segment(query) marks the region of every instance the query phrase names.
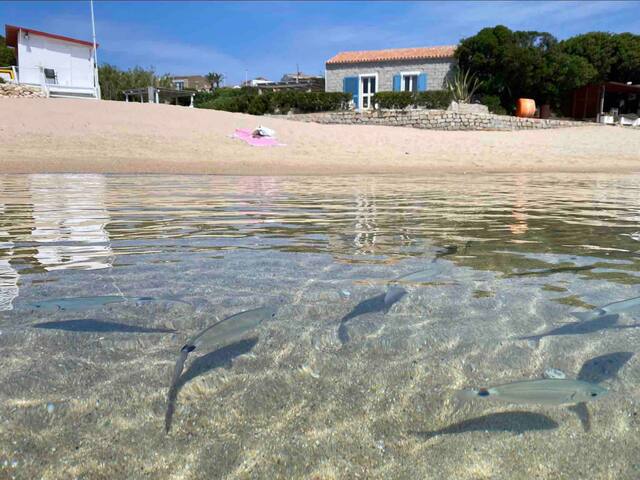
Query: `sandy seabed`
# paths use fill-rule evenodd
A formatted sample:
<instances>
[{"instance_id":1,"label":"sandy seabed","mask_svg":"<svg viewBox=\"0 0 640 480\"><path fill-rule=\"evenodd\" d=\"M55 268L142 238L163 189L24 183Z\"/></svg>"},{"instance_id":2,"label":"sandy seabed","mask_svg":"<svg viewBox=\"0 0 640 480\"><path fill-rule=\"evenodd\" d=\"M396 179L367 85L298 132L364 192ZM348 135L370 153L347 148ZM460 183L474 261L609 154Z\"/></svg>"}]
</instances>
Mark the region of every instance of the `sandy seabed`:
<instances>
[{"instance_id":1,"label":"sandy seabed","mask_svg":"<svg viewBox=\"0 0 640 480\"><path fill-rule=\"evenodd\" d=\"M453 132L377 126L323 125L241 114L164 105L61 99L0 99L0 173L144 173L274 175L307 175L389 173L560 172L625 172L637 170L640 164L640 129L595 126L546 130L507 132ZM285 147L256 149L230 137L235 128L253 128L261 124L274 128Z\"/></svg>"}]
</instances>

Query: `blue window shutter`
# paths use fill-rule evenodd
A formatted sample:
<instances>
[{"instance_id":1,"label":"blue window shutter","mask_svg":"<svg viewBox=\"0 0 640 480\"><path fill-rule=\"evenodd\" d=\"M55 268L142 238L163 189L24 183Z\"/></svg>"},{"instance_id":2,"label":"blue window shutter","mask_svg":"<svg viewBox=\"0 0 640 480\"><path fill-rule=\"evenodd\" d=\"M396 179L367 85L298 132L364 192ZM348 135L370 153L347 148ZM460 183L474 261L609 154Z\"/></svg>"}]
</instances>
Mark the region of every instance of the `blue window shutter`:
<instances>
[{"instance_id":1,"label":"blue window shutter","mask_svg":"<svg viewBox=\"0 0 640 480\"><path fill-rule=\"evenodd\" d=\"M427 75L426 73L422 73L418 75L418 86L417 90L420 92L428 90L427 89Z\"/></svg>"},{"instance_id":2,"label":"blue window shutter","mask_svg":"<svg viewBox=\"0 0 640 480\"><path fill-rule=\"evenodd\" d=\"M351 93L355 107L357 109L359 104L358 101L358 91L359 93L358 84L358 77L344 77L343 80L343 93Z\"/></svg>"},{"instance_id":3,"label":"blue window shutter","mask_svg":"<svg viewBox=\"0 0 640 480\"><path fill-rule=\"evenodd\" d=\"M397 91L396 92L401 90L401 75L399 74L393 76L393 91Z\"/></svg>"}]
</instances>

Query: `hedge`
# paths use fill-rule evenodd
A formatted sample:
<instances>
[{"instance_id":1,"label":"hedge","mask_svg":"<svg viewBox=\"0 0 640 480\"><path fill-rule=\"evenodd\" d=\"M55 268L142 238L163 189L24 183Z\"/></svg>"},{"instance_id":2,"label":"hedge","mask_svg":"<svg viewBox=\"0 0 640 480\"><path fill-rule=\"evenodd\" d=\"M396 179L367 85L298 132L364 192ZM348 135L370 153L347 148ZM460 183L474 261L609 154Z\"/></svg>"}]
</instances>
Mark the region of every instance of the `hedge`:
<instances>
[{"instance_id":1,"label":"hedge","mask_svg":"<svg viewBox=\"0 0 640 480\"><path fill-rule=\"evenodd\" d=\"M257 89L252 88L232 89L218 89L212 92L197 93L194 103L196 107L247 113L255 115L261 115L267 113L287 113L292 110L299 113L331 111L346 109L351 98L351 94L336 92L307 92L291 91L267 92L260 94Z\"/></svg>"},{"instance_id":2,"label":"hedge","mask_svg":"<svg viewBox=\"0 0 640 480\"><path fill-rule=\"evenodd\" d=\"M429 109L446 109L450 105L452 98L451 93L446 90L432 90L434 91L416 92L379 92L374 95L374 101L380 109L403 109L409 107L421 107Z\"/></svg>"}]
</instances>

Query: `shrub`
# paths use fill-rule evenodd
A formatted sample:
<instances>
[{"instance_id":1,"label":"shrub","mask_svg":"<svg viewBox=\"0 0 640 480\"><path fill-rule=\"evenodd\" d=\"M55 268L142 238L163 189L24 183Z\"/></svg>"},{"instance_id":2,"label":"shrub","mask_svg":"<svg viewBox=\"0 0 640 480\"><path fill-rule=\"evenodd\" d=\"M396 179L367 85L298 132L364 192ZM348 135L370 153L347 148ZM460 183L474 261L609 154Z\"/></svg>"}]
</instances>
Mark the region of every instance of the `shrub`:
<instances>
[{"instance_id":1,"label":"shrub","mask_svg":"<svg viewBox=\"0 0 640 480\"><path fill-rule=\"evenodd\" d=\"M437 91L414 92L379 92L375 94L374 101L380 109L403 109L409 107L421 107L431 109L445 109L449 106L452 96L450 92L446 91Z\"/></svg>"},{"instance_id":2,"label":"shrub","mask_svg":"<svg viewBox=\"0 0 640 480\"><path fill-rule=\"evenodd\" d=\"M374 103L378 105L379 108L384 109L403 109L409 106L415 106L416 102L415 94L411 92L379 92L374 95Z\"/></svg>"},{"instance_id":3,"label":"shrub","mask_svg":"<svg viewBox=\"0 0 640 480\"><path fill-rule=\"evenodd\" d=\"M351 99L351 94L336 92L305 92L287 91L271 92L259 94L257 89L220 89L208 95L201 95L201 101L195 102L197 107L247 113L258 115L275 112L287 113L291 110L302 113L341 110L345 109ZM220 93L220 90L226 91Z\"/></svg>"},{"instance_id":4,"label":"shrub","mask_svg":"<svg viewBox=\"0 0 640 480\"><path fill-rule=\"evenodd\" d=\"M451 103L452 99L452 96L450 92L446 90L434 90L432 91L419 92L417 95L417 105L429 109L447 109Z\"/></svg>"},{"instance_id":5,"label":"shrub","mask_svg":"<svg viewBox=\"0 0 640 480\"><path fill-rule=\"evenodd\" d=\"M4 78L0 77L0 84L6 83L5 82Z\"/></svg>"},{"instance_id":6,"label":"shrub","mask_svg":"<svg viewBox=\"0 0 640 480\"><path fill-rule=\"evenodd\" d=\"M495 114L502 115L506 115L507 113L506 109L501 105L500 97L496 95L484 95L481 99L481 103L487 106L490 112Z\"/></svg>"},{"instance_id":7,"label":"shrub","mask_svg":"<svg viewBox=\"0 0 640 480\"><path fill-rule=\"evenodd\" d=\"M266 113L270 112L270 105L269 100L266 95L258 95L249 97L248 96L247 113L254 115L263 115Z\"/></svg>"}]
</instances>

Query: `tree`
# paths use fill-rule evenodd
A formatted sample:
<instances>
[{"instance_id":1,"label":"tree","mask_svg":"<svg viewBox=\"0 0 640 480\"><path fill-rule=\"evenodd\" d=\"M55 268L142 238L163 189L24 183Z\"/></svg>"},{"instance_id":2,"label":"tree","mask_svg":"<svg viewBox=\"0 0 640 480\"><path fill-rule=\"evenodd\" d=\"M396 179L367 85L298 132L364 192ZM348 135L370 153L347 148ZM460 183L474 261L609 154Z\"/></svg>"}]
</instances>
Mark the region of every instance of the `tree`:
<instances>
[{"instance_id":1,"label":"tree","mask_svg":"<svg viewBox=\"0 0 640 480\"><path fill-rule=\"evenodd\" d=\"M211 72L206 75L207 82L208 81L211 85L211 89L213 90L219 88L220 88L220 84L221 84L225 77L222 73Z\"/></svg>"},{"instance_id":2,"label":"tree","mask_svg":"<svg viewBox=\"0 0 640 480\"><path fill-rule=\"evenodd\" d=\"M640 36L629 33L615 34L603 32L591 32L576 36L563 41L560 46L564 52L585 58L597 71L596 81L611 81L640 83Z\"/></svg>"},{"instance_id":3,"label":"tree","mask_svg":"<svg viewBox=\"0 0 640 480\"><path fill-rule=\"evenodd\" d=\"M15 56L14 49L6 46L6 42L5 37L0 35L0 67L12 66L16 65L16 60Z\"/></svg>"},{"instance_id":4,"label":"tree","mask_svg":"<svg viewBox=\"0 0 640 480\"><path fill-rule=\"evenodd\" d=\"M554 36L547 32L527 31L512 31L504 26L498 26L481 30L475 36L463 39L456 52L460 67L473 73L482 83L477 93L493 98L498 97L502 106L511 112L514 108L516 99L523 97L533 98L540 104L550 103L557 107L569 91L593 81L598 73L590 62L570 49L565 49L562 42L558 42Z\"/></svg>"},{"instance_id":5,"label":"tree","mask_svg":"<svg viewBox=\"0 0 640 480\"><path fill-rule=\"evenodd\" d=\"M151 86L167 88L172 88L172 83L170 76L166 75L157 76L153 68L146 70L141 67L137 66L126 71L121 70L114 66L109 64L104 64L99 67L99 79L103 99L110 100L119 100L121 101L125 99L123 91L129 89L142 88Z\"/></svg>"}]
</instances>

